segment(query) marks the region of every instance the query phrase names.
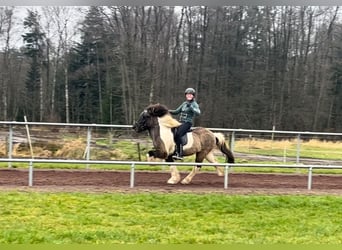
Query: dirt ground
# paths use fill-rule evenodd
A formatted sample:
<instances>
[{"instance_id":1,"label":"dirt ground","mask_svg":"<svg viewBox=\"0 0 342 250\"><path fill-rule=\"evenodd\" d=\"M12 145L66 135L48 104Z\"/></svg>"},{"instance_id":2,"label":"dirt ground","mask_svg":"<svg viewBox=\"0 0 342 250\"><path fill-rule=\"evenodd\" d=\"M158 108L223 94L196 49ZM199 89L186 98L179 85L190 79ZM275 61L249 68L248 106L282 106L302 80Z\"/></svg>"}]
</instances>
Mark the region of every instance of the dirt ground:
<instances>
[{"instance_id":1,"label":"dirt ground","mask_svg":"<svg viewBox=\"0 0 342 250\"><path fill-rule=\"evenodd\" d=\"M94 192L165 192L169 193L174 192L216 193L239 194L327 194L342 195L342 175L327 175L313 174L312 185L312 189L307 191L308 177L306 174L291 174L229 173L228 180L228 189L224 189L224 177L217 176L216 173L206 172L201 172L195 176L191 184L187 185L180 184L174 185L170 185L166 183L171 174L166 171L136 171L134 177L134 188L130 187L130 171L68 170L34 170L32 187L28 187L28 170L20 169L0 169L0 190L22 190L26 191L31 190L41 191ZM182 171L181 175L183 179L188 174Z\"/></svg>"}]
</instances>

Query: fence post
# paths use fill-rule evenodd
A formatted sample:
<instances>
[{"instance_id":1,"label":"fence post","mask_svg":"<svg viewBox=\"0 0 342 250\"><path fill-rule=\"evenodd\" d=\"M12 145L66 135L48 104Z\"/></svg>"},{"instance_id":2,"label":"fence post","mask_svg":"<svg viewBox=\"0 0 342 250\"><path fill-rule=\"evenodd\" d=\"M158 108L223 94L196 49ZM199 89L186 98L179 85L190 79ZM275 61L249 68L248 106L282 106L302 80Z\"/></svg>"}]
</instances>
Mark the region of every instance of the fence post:
<instances>
[{"instance_id":1,"label":"fence post","mask_svg":"<svg viewBox=\"0 0 342 250\"><path fill-rule=\"evenodd\" d=\"M235 140L235 131L233 131L231 135L230 144L229 146L231 151L234 152Z\"/></svg>"},{"instance_id":2,"label":"fence post","mask_svg":"<svg viewBox=\"0 0 342 250\"><path fill-rule=\"evenodd\" d=\"M274 132L272 132L271 137L272 143L274 139ZM275 131L275 125L272 126L272 131Z\"/></svg>"},{"instance_id":3,"label":"fence post","mask_svg":"<svg viewBox=\"0 0 342 250\"><path fill-rule=\"evenodd\" d=\"M312 173L313 167L311 166L309 167L308 180L308 190L311 190L312 186Z\"/></svg>"},{"instance_id":4,"label":"fence post","mask_svg":"<svg viewBox=\"0 0 342 250\"><path fill-rule=\"evenodd\" d=\"M225 165L224 178L224 189L228 189L228 179L229 169L229 165L227 165L229 164Z\"/></svg>"},{"instance_id":5,"label":"fence post","mask_svg":"<svg viewBox=\"0 0 342 250\"><path fill-rule=\"evenodd\" d=\"M232 131L232 132L229 143L229 147L232 153L234 153L235 141L235 131ZM233 167L230 169L233 170Z\"/></svg>"},{"instance_id":6,"label":"fence post","mask_svg":"<svg viewBox=\"0 0 342 250\"><path fill-rule=\"evenodd\" d=\"M13 143L13 128L11 124L10 123L9 130L8 145L8 158L11 159L12 159ZM12 168L12 162L9 161L8 164L8 168Z\"/></svg>"},{"instance_id":7,"label":"fence post","mask_svg":"<svg viewBox=\"0 0 342 250\"><path fill-rule=\"evenodd\" d=\"M135 165L133 162L131 165L130 180L130 188L134 188L134 179L135 169Z\"/></svg>"},{"instance_id":8,"label":"fence post","mask_svg":"<svg viewBox=\"0 0 342 250\"><path fill-rule=\"evenodd\" d=\"M86 148L87 146L86 151L86 160L89 161L90 159L90 153L91 137L91 127L88 127L87 132L87 144ZM87 169L89 168L89 164L87 163L86 167Z\"/></svg>"},{"instance_id":9,"label":"fence post","mask_svg":"<svg viewBox=\"0 0 342 250\"><path fill-rule=\"evenodd\" d=\"M302 135L298 134L297 139L297 144L296 159L296 163L299 164L300 158L301 141L301 136Z\"/></svg>"},{"instance_id":10,"label":"fence post","mask_svg":"<svg viewBox=\"0 0 342 250\"><path fill-rule=\"evenodd\" d=\"M33 163L34 162L30 161L29 166L29 175L28 186L32 187L33 185Z\"/></svg>"}]
</instances>

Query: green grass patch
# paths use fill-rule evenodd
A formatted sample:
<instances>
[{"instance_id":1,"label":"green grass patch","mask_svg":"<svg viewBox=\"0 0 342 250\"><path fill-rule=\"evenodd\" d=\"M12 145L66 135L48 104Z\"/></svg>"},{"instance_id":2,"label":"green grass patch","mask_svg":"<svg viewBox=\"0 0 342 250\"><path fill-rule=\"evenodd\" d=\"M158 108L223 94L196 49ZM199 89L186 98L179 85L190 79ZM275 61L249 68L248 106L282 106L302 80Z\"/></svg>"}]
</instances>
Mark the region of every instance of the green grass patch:
<instances>
[{"instance_id":1,"label":"green grass patch","mask_svg":"<svg viewBox=\"0 0 342 250\"><path fill-rule=\"evenodd\" d=\"M337 196L231 196L220 194L164 194L154 193L132 194L109 193L104 194L68 193L50 193L16 192L0 192L0 243L52 243L56 244L73 243L180 243L212 244L233 243L268 244L279 243L302 244L342 244L342 198Z\"/></svg>"},{"instance_id":2,"label":"green grass patch","mask_svg":"<svg viewBox=\"0 0 342 250\"><path fill-rule=\"evenodd\" d=\"M259 155L287 157L296 157L298 150L298 140L263 140L255 138L250 139L238 140L235 143L234 151L237 152L255 154ZM340 141L334 141L317 140L313 139L306 141L301 141L299 144L299 149L300 157L307 158L321 159L332 160L342 160L342 150L341 152L342 144Z\"/></svg>"}]
</instances>

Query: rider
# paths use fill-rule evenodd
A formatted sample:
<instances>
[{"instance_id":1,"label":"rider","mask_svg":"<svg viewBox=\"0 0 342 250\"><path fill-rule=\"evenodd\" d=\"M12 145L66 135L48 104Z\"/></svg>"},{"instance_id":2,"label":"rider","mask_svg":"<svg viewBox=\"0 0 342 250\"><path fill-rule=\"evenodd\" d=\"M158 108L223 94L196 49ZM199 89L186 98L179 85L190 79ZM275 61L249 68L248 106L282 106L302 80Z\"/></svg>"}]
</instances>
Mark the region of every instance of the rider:
<instances>
[{"instance_id":1,"label":"rider","mask_svg":"<svg viewBox=\"0 0 342 250\"><path fill-rule=\"evenodd\" d=\"M176 110L169 110L170 114L176 115L180 113L179 120L181 124L177 129L177 131L175 135L176 149L176 153L173 157L173 159L179 160L183 159L183 147L181 141L182 136L186 134L192 126L193 118L196 115L200 115L201 112L198 104L195 100L195 96L196 92L195 89L191 88L187 88L185 91L186 102L185 100Z\"/></svg>"}]
</instances>

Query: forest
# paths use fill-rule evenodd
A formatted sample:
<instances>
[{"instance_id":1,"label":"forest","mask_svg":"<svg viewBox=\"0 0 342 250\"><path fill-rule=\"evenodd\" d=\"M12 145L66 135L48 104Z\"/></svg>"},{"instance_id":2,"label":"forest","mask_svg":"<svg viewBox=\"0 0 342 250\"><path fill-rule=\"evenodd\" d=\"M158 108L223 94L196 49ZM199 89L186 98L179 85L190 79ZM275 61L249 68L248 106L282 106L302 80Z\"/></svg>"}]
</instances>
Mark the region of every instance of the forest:
<instances>
[{"instance_id":1,"label":"forest","mask_svg":"<svg viewBox=\"0 0 342 250\"><path fill-rule=\"evenodd\" d=\"M194 125L215 128L267 129L305 131L342 132L342 33L341 10L339 6L223 6L214 7L204 6L43 6L38 8L2 6L0 12L0 121L22 121L25 115L29 121L48 122L118 124L132 124L146 106L152 103L161 103L174 110L184 101L184 90L188 87L196 88L196 99L200 106L201 115L196 117Z\"/></svg>"}]
</instances>

